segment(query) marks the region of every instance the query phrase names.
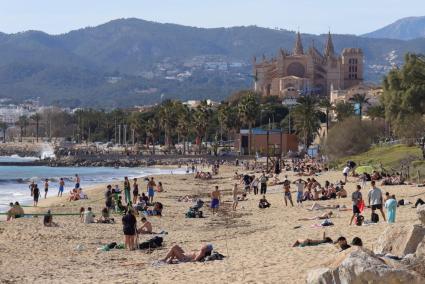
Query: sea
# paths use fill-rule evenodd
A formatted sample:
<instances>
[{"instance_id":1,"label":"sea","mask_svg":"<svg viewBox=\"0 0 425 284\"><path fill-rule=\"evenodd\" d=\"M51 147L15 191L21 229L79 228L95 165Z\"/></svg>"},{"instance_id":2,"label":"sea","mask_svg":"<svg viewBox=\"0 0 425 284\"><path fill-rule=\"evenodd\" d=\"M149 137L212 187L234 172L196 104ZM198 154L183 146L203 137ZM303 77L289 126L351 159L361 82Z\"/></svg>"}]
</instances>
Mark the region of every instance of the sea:
<instances>
[{"instance_id":1,"label":"sea","mask_svg":"<svg viewBox=\"0 0 425 284\"><path fill-rule=\"evenodd\" d=\"M6 211L9 207L8 203L17 201L24 205L32 205L32 198L30 194L29 184L33 181L37 183L41 193L40 199L44 197L44 180L49 178L49 186L48 197L57 195L58 191L58 182L60 178L64 178L65 184L65 188L64 195L67 195L70 190L74 187L74 180L75 174L79 175L81 180L80 187L83 188L103 183L109 183L113 185L123 181L125 176L130 178L164 174L186 174L185 169L163 169L152 167L126 168L126 167L115 168L111 167L59 167L37 166L19 166L20 162L26 162L38 159L38 157L21 157L15 155L11 156L0 156L0 162L12 162L19 164L14 166L0 166L0 212Z\"/></svg>"}]
</instances>

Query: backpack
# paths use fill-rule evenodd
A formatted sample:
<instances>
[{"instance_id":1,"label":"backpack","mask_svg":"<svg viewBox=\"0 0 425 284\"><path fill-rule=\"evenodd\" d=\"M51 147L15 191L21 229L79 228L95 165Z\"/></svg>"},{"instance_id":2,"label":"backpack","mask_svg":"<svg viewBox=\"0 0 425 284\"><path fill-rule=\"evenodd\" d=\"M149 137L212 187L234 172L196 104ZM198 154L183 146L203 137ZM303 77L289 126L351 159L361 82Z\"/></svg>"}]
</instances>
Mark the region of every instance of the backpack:
<instances>
[{"instance_id":1,"label":"backpack","mask_svg":"<svg viewBox=\"0 0 425 284\"><path fill-rule=\"evenodd\" d=\"M371 217L371 222L376 223L380 222L379 221L379 215L376 213L372 212Z\"/></svg>"},{"instance_id":2,"label":"backpack","mask_svg":"<svg viewBox=\"0 0 425 284\"><path fill-rule=\"evenodd\" d=\"M139 244L139 249L143 249L156 248L161 247L163 242L163 238L158 236L155 237L147 241L143 242Z\"/></svg>"},{"instance_id":3,"label":"backpack","mask_svg":"<svg viewBox=\"0 0 425 284\"><path fill-rule=\"evenodd\" d=\"M355 224L358 226L361 226L364 220L364 217L362 215L358 214L357 215L355 220Z\"/></svg>"}]
</instances>

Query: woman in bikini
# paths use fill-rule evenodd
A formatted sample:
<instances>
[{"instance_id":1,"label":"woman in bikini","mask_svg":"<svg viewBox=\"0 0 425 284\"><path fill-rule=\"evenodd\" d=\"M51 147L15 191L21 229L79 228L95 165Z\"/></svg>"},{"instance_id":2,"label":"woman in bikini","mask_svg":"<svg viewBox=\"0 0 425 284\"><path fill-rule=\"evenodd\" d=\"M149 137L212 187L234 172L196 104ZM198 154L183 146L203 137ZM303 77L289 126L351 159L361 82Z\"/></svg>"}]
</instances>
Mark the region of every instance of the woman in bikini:
<instances>
[{"instance_id":1,"label":"woman in bikini","mask_svg":"<svg viewBox=\"0 0 425 284\"><path fill-rule=\"evenodd\" d=\"M194 252L190 254L185 254L184 250L179 246L178 245L174 245L169 251L164 259L162 259L163 262L172 263L174 259L176 259L181 262L191 262L202 261L206 256L211 254L213 247L211 244L209 244L201 247L201 248L198 252Z\"/></svg>"}]
</instances>

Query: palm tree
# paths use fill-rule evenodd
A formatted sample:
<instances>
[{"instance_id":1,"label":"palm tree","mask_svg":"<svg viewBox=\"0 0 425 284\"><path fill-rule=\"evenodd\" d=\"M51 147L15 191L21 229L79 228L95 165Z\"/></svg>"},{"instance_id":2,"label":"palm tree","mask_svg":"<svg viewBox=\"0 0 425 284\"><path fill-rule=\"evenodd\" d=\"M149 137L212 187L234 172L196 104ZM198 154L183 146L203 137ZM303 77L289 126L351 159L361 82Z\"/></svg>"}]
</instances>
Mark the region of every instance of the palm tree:
<instances>
[{"instance_id":1,"label":"palm tree","mask_svg":"<svg viewBox=\"0 0 425 284\"><path fill-rule=\"evenodd\" d=\"M293 109L294 125L296 129L297 134L302 140L307 150L312 143L316 134L318 134L320 127L320 119L321 113L317 99L311 96L306 96L298 98L298 105Z\"/></svg>"},{"instance_id":2,"label":"palm tree","mask_svg":"<svg viewBox=\"0 0 425 284\"><path fill-rule=\"evenodd\" d=\"M194 130L197 136L197 143L199 143L199 147L198 148L199 154L201 153L202 143L203 138L206 136L208 123L209 118L211 114L211 110L209 106L206 101L202 101L200 105L196 108L193 114L193 124Z\"/></svg>"},{"instance_id":3,"label":"palm tree","mask_svg":"<svg viewBox=\"0 0 425 284\"><path fill-rule=\"evenodd\" d=\"M325 109L326 119L326 135L327 135L329 128L329 113L331 109L332 111L332 105L328 98L321 100L319 104L320 107Z\"/></svg>"},{"instance_id":4,"label":"palm tree","mask_svg":"<svg viewBox=\"0 0 425 284\"><path fill-rule=\"evenodd\" d=\"M7 142L6 141L6 132L8 128L8 127L7 123L3 122L0 122L0 129L2 130L3 134L3 143Z\"/></svg>"},{"instance_id":5,"label":"palm tree","mask_svg":"<svg viewBox=\"0 0 425 284\"><path fill-rule=\"evenodd\" d=\"M361 94L357 93L355 94L348 100L354 103L359 105L359 113L360 121L362 118L362 109L365 104L366 104L370 105L369 100L370 99L366 97L366 94Z\"/></svg>"},{"instance_id":6,"label":"palm tree","mask_svg":"<svg viewBox=\"0 0 425 284\"><path fill-rule=\"evenodd\" d=\"M150 137L153 147L153 152L151 153L155 154L155 148L156 138L158 137L159 133L159 125L158 118L154 116L153 118L149 119L148 120L146 124L147 143L148 151L149 149L149 139Z\"/></svg>"},{"instance_id":7,"label":"palm tree","mask_svg":"<svg viewBox=\"0 0 425 284\"><path fill-rule=\"evenodd\" d=\"M20 142L22 142L22 138L26 135L26 128L28 125L28 120L27 116L23 115L21 116L20 116L17 122L18 127L19 125L20 131Z\"/></svg>"},{"instance_id":8,"label":"palm tree","mask_svg":"<svg viewBox=\"0 0 425 284\"><path fill-rule=\"evenodd\" d=\"M340 101L338 102L337 102L334 108L334 109L336 113L336 119L340 122L341 122L345 119L350 117L354 115L354 111L353 106L352 104L344 101Z\"/></svg>"},{"instance_id":9,"label":"palm tree","mask_svg":"<svg viewBox=\"0 0 425 284\"><path fill-rule=\"evenodd\" d=\"M38 144L39 141L39 123L41 119L41 115L39 113L35 113L35 114L30 117L30 118L36 122L36 140Z\"/></svg>"},{"instance_id":10,"label":"palm tree","mask_svg":"<svg viewBox=\"0 0 425 284\"><path fill-rule=\"evenodd\" d=\"M190 110L187 106L183 105L178 115L178 118L176 130L180 138L184 139L183 140L183 153L185 156L186 152L186 141L189 134L190 124L191 119L190 118L191 114Z\"/></svg>"},{"instance_id":11,"label":"palm tree","mask_svg":"<svg viewBox=\"0 0 425 284\"><path fill-rule=\"evenodd\" d=\"M159 121L161 126L164 130L165 134L165 145L170 146L172 141L172 132L173 130L176 126L177 122L176 118L177 114L177 111L180 106L181 103L176 101L166 100L161 105L159 109Z\"/></svg>"},{"instance_id":12,"label":"palm tree","mask_svg":"<svg viewBox=\"0 0 425 284\"><path fill-rule=\"evenodd\" d=\"M249 141L248 154L251 155L251 149L252 145L251 141L252 131L252 127L256 120L258 111L259 111L259 105L256 97L254 93L252 92L248 92L248 94L242 98L238 106L238 112L243 122L248 125L249 129Z\"/></svg>"}]
</instances>

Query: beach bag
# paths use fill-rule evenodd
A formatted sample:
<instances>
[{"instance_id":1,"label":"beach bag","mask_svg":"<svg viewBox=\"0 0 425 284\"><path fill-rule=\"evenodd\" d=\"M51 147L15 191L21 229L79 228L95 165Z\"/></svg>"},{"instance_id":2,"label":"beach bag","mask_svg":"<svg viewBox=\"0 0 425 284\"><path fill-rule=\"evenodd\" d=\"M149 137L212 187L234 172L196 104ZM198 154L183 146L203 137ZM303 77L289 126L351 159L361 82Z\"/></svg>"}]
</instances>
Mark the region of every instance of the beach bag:
<instances>
[{"instance_id":1,"label":"beach bag","mask_svg":"<svg viewBox=\"0 0 425 284\"><path fill-rule=\"evenodd\" d=\"M362 200L357 204L359 205L357 205L360 212L363 212L365 207L365 204L363 200Z\"/></svg>"},{"instance_id":2,"label":"beach bag","mask_svg":"<svg viewBox=\"0 0 425 284\"><path fill-rule=\"evenodd\" d=\"M139 244L139 249L143 249L156 248L161 247L163 242L163 238L158 236L155 237L147 241L143 242Z\"/></svg>"},{"instance_id":3,"label":"beach bag","mask_svg":"<svg viewBox=\"0 0 425 284\"><path fill-rule=\"evenodd\" d=\"M356 217L355 223L357 226L361 226L364 220L364 217L362 215L358 214Z\"/></svg>"},{"instance_id":4,"label":"beach bag","mask_svg":"<svg viewBox=\"0 0 425 284\"><path fill-rule=\"evenodd\" d=\"M404 199L400 199L398 202L398 206L404 206L405 204Z\"/></svg>"},{"instance_id":5,"label":"beach bag","mask_svg":"<svg viewBox=\"0 0 425 284\"><path fill-rule=\"evenodd\" d=\"M192 210L189 210L186 214L186 218L196 218L196 212Z\"/></svg>"},{"instance_id":6,"label":"beach bag","mask_svg":"<svg viewBox=\"0 0 425 284\"><path fill-rule=\"evenodd\" d=\"M371 222L376 223L380 222L379 221L379 215L376 213L372 212L371 217Z\"/></svg>"},{"instance_id":7,"label":"beach bag","mask_svg":"<svg viewBox=\"0 0 425 284\"><path fill-rule=\"evenodd\" d=\"M225 256L217 252L214 252L210 255L205 257L205 261L211 261L220 260L224 259Z\"/></svg>"}]
</instances>

